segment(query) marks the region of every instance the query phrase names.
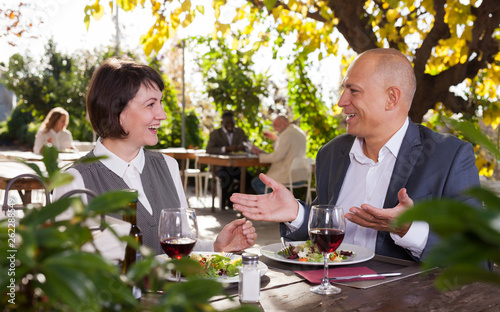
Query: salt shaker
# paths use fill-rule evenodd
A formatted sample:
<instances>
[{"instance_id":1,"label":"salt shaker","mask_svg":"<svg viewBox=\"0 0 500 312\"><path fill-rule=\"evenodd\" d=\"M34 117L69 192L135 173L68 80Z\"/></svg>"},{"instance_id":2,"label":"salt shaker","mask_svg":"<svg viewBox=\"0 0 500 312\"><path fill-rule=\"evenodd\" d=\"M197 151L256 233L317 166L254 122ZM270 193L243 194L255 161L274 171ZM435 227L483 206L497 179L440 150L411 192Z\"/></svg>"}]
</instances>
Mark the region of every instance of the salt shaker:
<instances>
[{"instance_id":1,"label":"salt shaker","mask_svg":"<svg viewBox=\"0 0 500 312\"><path fill-rule=\"evenodd\" d=\"M239 297L241 302L246 303L254 303L259 302L260 288L260 271L257 265L258 263L258 255L251 253L242 253L242 266L239 271Z\"/></svg>"}]
</instances>

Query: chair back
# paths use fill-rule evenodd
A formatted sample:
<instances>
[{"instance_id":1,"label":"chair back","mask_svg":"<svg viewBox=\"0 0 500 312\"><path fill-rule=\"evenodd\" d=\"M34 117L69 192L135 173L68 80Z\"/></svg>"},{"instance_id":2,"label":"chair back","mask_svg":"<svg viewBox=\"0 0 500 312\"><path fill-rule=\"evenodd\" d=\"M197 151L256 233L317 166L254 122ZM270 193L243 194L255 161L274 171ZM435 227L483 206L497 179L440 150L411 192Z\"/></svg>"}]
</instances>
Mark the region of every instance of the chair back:
<instances>
[{"instance_id":1,"label":"chair back","mask_svg":"<svg viewBox=\"0 0 500 312\"><path fill-rule=\"evenodd\" d=\"M51 200L50 199L50 192L47 188L45 184L40 177L35 174L25 173L27 174L22 174L17 176L10 180L8 184L6 185L4 199L2 207L2 209L5 213L7 216L7 211L12 208L17 209L23 209L24 205L20 207L14 207L13 205L9 205L8 200L8 195L10 190L16 181L22 179L30 179L37 180L43 187L45 195L46 204L50 204Z\"/></svg>"},{"instance_id":2,"label":"chair back","mask_svg":"<svg viewBox=\"0 0 500 312\"><path fill-rule=\"evenodd\" d=\"M293 187L307 187L310 181L311 177L311 163L310 159L303 157L293 159L292 163L289 170L289 184L288 186L293 194ZM294 186L293 183L294 180L303 182Z\"/></svg>"}]
</instances>

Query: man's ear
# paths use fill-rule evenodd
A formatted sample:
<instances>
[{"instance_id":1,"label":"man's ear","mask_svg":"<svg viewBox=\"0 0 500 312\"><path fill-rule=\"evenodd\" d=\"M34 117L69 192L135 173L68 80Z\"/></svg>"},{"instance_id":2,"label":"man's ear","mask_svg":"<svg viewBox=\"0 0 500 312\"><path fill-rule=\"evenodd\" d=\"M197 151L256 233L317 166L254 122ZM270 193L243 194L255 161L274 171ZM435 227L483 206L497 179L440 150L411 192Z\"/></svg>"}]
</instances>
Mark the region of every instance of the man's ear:
<instances>
[{"instance_id":1,"label":"man's ear","mask_svg":"<svg viewBox=\"0 0 500 312\"><path fill-rule=\"evenodd\" d=\"M398 87L394 86L392 86L387 89L387 97L386 110L392 110L396 108L399 103L400 105L401 95L401 91Z\"/></svg>"}]
</instances>

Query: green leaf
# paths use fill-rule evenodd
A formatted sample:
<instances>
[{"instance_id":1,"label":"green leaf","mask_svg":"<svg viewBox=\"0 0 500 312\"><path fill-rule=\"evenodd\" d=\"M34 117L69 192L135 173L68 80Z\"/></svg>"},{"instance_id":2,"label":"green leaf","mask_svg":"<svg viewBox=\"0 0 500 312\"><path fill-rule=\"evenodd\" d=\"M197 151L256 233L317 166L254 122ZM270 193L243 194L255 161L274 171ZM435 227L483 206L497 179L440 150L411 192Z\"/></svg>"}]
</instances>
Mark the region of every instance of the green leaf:
<instances>
[{"instance_id":1,"label":"green leaf","mask_svg":"<svg viewBox=\"0 0 500 312\"><path fill-rule=\"evenodd\" d=\"M24 164L34 170L37 175L41 178L44 183L46 183L46 181L42 172L38 165L37 165L33 163L29 163L23 160L17 160L20 162Z\"/></svg>"},{"instance_id":2,"label":"green leaf","mask_svg":"<svg viewBox=\"0 0 500 312\"><path fill-rule=\"evenodd\" d=\"M50 177L50 185L48 185L48 190L52 190L56 188L61 186L66 185L72 182L74 178L71 174L59 171L55 171Z\"/></svg>"},{"instance_id":3,"label":"green leaf","mask_svg":"<svg viewBox=\"0 0 500 312\"><path fill-rule=\"evenodd\" d=\"M39 208L35 208L28 210L25 216L21 221L21 224L29 226L34 226L42 224L48 221L54 220L56 216L60 214L70 207L73 200L72 198L64 198L66 199L61 199L53 203L49 204L44 207Z\"/></svg>"},{"instance_id":4,"label":"green leaf","mask_svg":"<svg viewBox=\"0 0 500 312\"><path fill-rule=\"evenodd\" d=\"M59 301L63 302L76 311L85 310L100 310L100 307L108 305L115 302L119 302L124 308L138 305L138 303L133 297L130 290L124 283L120 282L117 268L105 260L98 254L77 251L75 252L65 252L53 255L44 262L42 273L45 275L46 281L41 287L52 301ZM100 296L95 294L104 294L105 292L106 296Z\"/></svg>"},{"instance_id":5,"label":"green leaf","mask_svg":"<svg viewBox=\"0 0 500 312\"><path fill-rule=\"evenodd\" d=\"M488 246L477 239L472 235L456 235L442 240L439 245L432 249L425 261L425 267L433 267L437 266L442 267L449 267L462 264L475 265L480 266L482 262L488 259L484 249Z\"/></svg>"},{"instance_id":6,"label":"green leaf","mask_svg":"<svg viewBox=\"0 0 500 312\"><path fill-rule=\"evenodd\" d=\"M492 220L500 217L499 214L487 209L478 209L459 201L446 199L418 202L414 207L401 215L397 220L396 225L419 220L429 222L430 229L444 238L458 234L463 235L473 235L479 240L491 246L496 246L500 245L500 233L497 229L493 228Z\"/></svg>"},{"instance_id":7,"label":"green leaf","mask_svg":"<svg viewBox=\"0 0 500 312\"><path fill-rule=\"evenodd\" d=\"M42 149L43 162L46 168L46 170L49 176L52 176L55 172L59 171L58 162L58 154L59 154L57 150L54 146L51 146L45 145Z\"/></svg>"},{"instance_id":8,"label":"green leaf","mask_svg":"<svg viewBox=\"0 0 500 312\"><path fill-rule=\"evenodd\" d=\"M102 214L119 211L120 210L126 210L129 203L137 199L137 195L133 193L124 191L112 191L100 195L91 200L85 210L86 213L91 212L98 214Z\"/></svg>"},{"instance_id":9,"label":"green leaf","mask_svg":"<svg viewBox=\"0 0 500 312\"><path fill-rule=\"evenodd\" d=\"M107 156L101 156L95 157L85 156L76 161L75 163L82 163L86 164L95 162L101 160L106 159L109 157Z\"/></svg>"},{"instance_id":10,"label":"green leaf","mask_svg":"<svg viewBox=\"0 0 500 312\"><path fill-rule=\"evenodd\" d=\"M482 187L476 187L466 191L465 193L470 195L482 201L488 209L491 209L500 212L500 198L492 191L486 188Z\"/></svg>"},{"instance_id":11,"label":"green leaf","mask_svg":"<svg viewBox=\"0 0 500 312\"><path fill-rule=\"evenodd\" d=\"M133 281L138 281L148 274L154 267L155 261L153 257L150 257L143 259L132 264L126 274L127 278L128 278Z\"/></svg>"},{"instance_id":12,"label":"green leaf","mask_svg":"<svg viewBox=\"0 0 500 312\"><path fill-rule=\"evenodd\" d=\"M434 200L418 202L415 206L403 213L397 220L396 225L419 220L428 222L432 229L432 230L441 235L448 235L465 229L465 227L462 216L470 211L475 209L461 202L444 199L441 200Z\"/></svg>"},{"instance_id":13,"label":"green leaf","mask_svg":"<svg viewBox=\"0 0 500 312\"><path fill-rule=\"evenodd\" d=\"M459 131L466 137L471 141L485 148L491 153L493 154L496 159L500 159L500 151L494 143L487 136L483 134L481 130L475 127L472 123L465 121L457 121L447 117L443 117L445 121L451 124L453 128Z\"/></svg>"},{"instance_id":14,"label":"green leaf","mask_svg":"<svg viewBox=\"0 0 500 312\"><path fill-rule=\"evenodd\" d=\"M42 228L36 230L36 238L39 246L43 246L43 248L68 249L72 249L79 250L84 244L93 240L93 237L88 227L73 224L71 220L68 221L64 221L56 222L53 226Z\"/></svg>"},{"instance_id":15,"label":"green leaf","mask_svg":"<svg viewBox=\"0 0 500 312\"><path fill-rule=\"evenodd\" d=\"M271 11L272 9L275 5L277 1L278 0L264 0L264 3L268 11Z\"/></svg>"},{"instance_id":16,"label":"green leaf","mask_svg":"<svg viewBox=\"0 0 500 312\"><path fill-rule=\"evenodd\" d=\"M455 267L446 269L436 280L435 283L437 287L442 290L448 290L456 288L462 285L467 284L474 282L480 281L495 284L500 286L500 275L494 273L481 268L465 265Z\"/></svg>"},{"instance_id":17,"label":"green leaf","mask_svg":"<svg viewBox=\"0 0 500 312\"><path fill-rule=\"evenodd\" d=\"M204 279L195 279L180 283L168 283L164 289L164 292L169 294L162 296L156 307L158 311L163 311L168 307L170 311L199 311L201 306L208 305L208 300L214 296L219 294L223 291L223 286L221 283L214 280Z\"/></svg>"}]
</instances>

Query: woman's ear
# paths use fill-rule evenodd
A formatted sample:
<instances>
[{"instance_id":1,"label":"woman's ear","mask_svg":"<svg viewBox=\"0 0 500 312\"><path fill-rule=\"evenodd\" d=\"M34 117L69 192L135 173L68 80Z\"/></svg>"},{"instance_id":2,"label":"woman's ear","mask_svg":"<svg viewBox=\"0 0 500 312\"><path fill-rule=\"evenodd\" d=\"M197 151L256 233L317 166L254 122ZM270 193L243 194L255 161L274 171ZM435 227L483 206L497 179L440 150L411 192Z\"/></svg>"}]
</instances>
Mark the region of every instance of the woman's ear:
<instances>
[{"instance_id":1,"label":"woman's ear","mask_svg":"<svg viewBox=\"0 0 500 312\"><path fill-rule=\"evenodd\" d=\"M400 102L401 98L401 91L398 87L394 86L392 86L387 89L387 97L386 110L392 110L396 108Z\"/></svg>"}]
</instances>

